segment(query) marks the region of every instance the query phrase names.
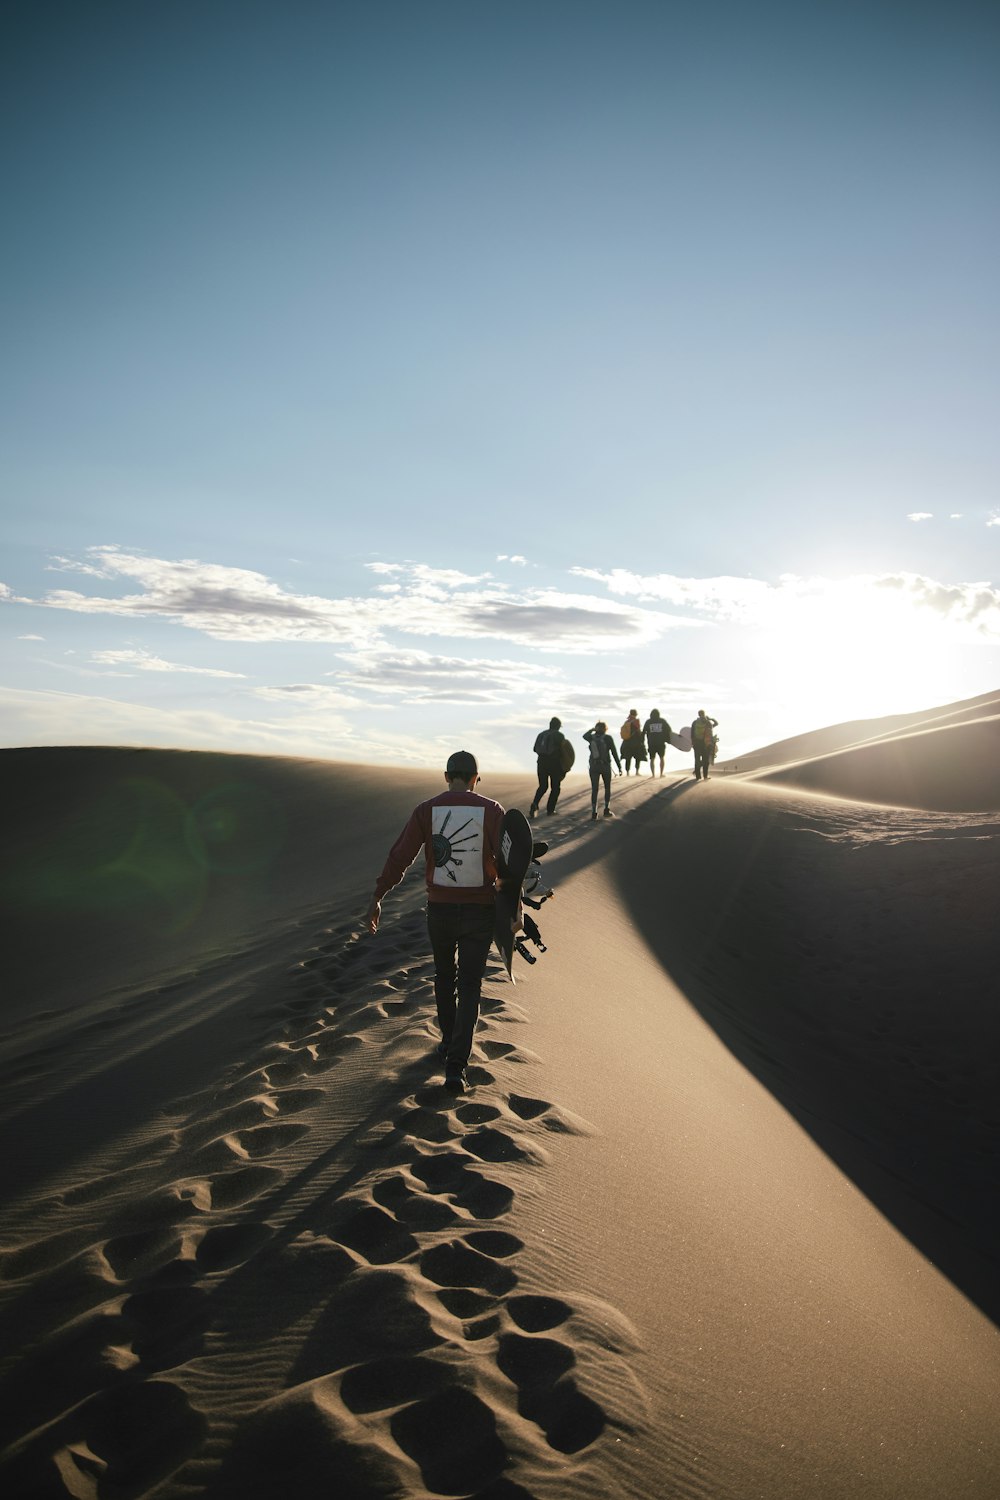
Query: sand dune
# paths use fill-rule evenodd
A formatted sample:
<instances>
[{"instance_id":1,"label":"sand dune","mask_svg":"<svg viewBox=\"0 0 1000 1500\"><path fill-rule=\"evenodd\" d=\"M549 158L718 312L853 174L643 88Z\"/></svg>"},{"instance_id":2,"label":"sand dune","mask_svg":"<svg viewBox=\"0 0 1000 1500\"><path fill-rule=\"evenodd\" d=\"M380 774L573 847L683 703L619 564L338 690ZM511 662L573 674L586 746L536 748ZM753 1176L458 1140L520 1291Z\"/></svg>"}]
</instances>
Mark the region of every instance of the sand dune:
<instances>
[{"instance_id":1,"label":"sand dune","mask_svg":"<svg viewBox=\"0 0 1000 1500\"><path fill-rule=\"evenodd\" d=\"M13 1496L145 1497L546 1500L556 1497L994 1496L1000 1486L998 1280L995 918L1000 826L992 779L996 696L906 719L820 731L697 786L677 753L664 780L615 781L616 821L591 825L582 775L568 779L545 867L558 892L539 916L549 950L511 986L491 959L468 1096L455 1100L440 1087L419 873L389 898L378 937L361 938L359 919L384 853L414 801L437 790L439 777L312 762L119 750L4 751L10 987L1 1024L0 1483ZM487 777L484 791L526 806L532 777Z\"/></svg>"}]
</instances>

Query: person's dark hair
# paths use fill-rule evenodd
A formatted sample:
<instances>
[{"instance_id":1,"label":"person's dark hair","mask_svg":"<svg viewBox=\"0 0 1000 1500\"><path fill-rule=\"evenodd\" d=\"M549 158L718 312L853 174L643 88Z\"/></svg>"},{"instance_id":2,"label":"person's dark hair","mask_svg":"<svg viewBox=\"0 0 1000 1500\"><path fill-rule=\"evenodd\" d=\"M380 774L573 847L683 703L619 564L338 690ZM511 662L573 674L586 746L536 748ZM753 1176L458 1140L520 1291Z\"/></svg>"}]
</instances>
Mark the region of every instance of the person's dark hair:
<instances>
[{"instance_id":1,"label":"person's dark hair","mask_svg":"<svg viewBox=\"0 0 1000 1500\"><path fill-rule=\"evenodd\" d=\"M453 753L448 759L445 773L447 777L467 781L478 774L478 766L475 756L470 752L462 750Z\"/></svg>"},{"instance_id":2,"label":"person's dark hair","mask_svg":"<svg viewBox=\"0 0 1000 1500\"><path fill-rule=\"evenodd\" d=\"M651 710L650 718L655 719L659 719L660 717L659 709L655 708Z\"/></svg>"},{"instance_id":3,"label":"person's dark hair","mask_svg":"<svg viewBox=\"0 0 1000 1500\"><path fill-rule=\"evenodd\" d=\"M550 721L549 729L556 730L561 729L561 720L557 717L553 717Z\"/></svg>"},{"instance_id":4,"label":"person's dark hair","mask_svg":"<svg viewBox=\"0 0 1000 1500\"><path fill-rule=\"evenodd\" d=\"M601 733L607 733L607 724L603 721L597 721L595 728L596 732Z\"/></svg>"}]
</instances>

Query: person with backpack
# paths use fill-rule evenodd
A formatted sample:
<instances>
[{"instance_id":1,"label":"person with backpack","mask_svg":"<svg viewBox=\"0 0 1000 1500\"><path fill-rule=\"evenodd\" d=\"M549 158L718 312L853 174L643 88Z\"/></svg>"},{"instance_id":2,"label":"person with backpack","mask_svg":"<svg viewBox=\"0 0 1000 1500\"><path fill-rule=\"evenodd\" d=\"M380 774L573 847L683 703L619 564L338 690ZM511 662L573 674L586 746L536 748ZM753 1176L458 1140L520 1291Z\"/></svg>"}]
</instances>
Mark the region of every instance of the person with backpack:
<instances>
[{"instance_id":1,"label":"person with backpack","mask_svg":"<svg viewBox=\"0 0 1000 1500\"><path fill-rule=\"evenodd\" d=\"M592 819L596 820L598 789L600 781L604 781L604 814L605 818L615 816L610 808L611 758L617 763L619 775L622 769L621 761L613 739L608 733L606 722L598 720L594 727L586 732L582 737L588 742L590 749L589 767L592 792Z\"/></svg>"},{"instance_id":2,"label":"person with backpack","mask_svg":"<svg viewBox=\"0 0 1000 1500\"><path fill-rule=\"evenodd\" d=\"M666 743L672 732L669 723L661 718L659 710L654 707L643 728L650 760L650 776L656 776L655 760L658 755L660 762L660 778L664 773L664 763Z\"/></svg>"},{"instance_id":3,"label":"person with backpack","mask_svg":"<svg viewBox=\"0 0 1000 1500\"><path fill-rule=\"evenodd\" d=\"M643 732L637 709L631 709L627 720L621 725L621 751L624 758L626 775L630 774L631 763L635 761L636 775L640 774L640 764L646 753L643 741Z\"/></svg>"},{"instance_id":4,"label":"person with backpack","mask_svg":"<svg viewBox=\"0 0 1000 1500\"><path fill-rule=\"evenodd\" d=\"M709 779L709 768L714 758L715 739L713 731L719 721L706 715L704 709L699 709L698 714L691 727L691 736L695 768L695 779Z\"/></svg>"},{"instance_id":5,"label":"person with backpack","mask_svg":"<svg viewBox=\"0 0 1000 1500\"><path fill-rule=\"evenodd\" d=\"M549 816L555 812L566 767L564 747L567 742L561 731L561 720L554 716L550 721L548 730L540 732L536 738L533 749L537 757L538 787L529 810L529 816L533 819L537 816L541 800L548 790L546 812Z\"/></svg>"}]
</instances>

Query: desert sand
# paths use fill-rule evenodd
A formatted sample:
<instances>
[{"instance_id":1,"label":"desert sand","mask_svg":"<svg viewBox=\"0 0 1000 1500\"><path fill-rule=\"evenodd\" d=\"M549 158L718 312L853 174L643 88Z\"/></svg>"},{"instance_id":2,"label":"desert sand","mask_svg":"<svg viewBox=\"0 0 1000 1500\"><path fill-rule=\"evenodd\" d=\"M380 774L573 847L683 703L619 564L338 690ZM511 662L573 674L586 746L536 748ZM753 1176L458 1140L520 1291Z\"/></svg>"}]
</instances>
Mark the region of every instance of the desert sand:
<instances>
[{"instance_id":1,"label":"desert sand","mask_svg":"<svg viewBox=\"0 0 1000 1500\"><path fill-rule=\"evenodd\" d=\"M296 760L113 748L3 750L5 960L0 1045L0 1490L11 1497L206 1500L546 1500L996 1496L1000 1491L1000 1090L997 1086L1000 850L1000 693L965 703L815 731L692 781L690 758L669 752L666 777L614 780L615 820L591 823L585 775L571 773L556 816L538 822L556 895L537 916L549 950L509 981L491 957L467 1096L442 1090L419 862L385 904L379 934L362 936L361 917L385 854L413 805L444 785L439 774ZM477 745L487 795L526 808L534 776L490 775L488 747Z\"/></svg>"}]
</instances>

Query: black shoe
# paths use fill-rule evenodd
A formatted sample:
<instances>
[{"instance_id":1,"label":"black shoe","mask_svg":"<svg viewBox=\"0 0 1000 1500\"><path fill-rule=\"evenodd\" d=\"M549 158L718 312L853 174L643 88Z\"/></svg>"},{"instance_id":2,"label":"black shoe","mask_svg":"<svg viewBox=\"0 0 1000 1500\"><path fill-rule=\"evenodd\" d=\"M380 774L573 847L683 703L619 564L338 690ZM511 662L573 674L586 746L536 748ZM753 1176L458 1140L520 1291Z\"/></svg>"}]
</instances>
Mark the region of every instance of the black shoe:
<instances>
[{"instance_id":1,"label":"black shoe","mask_svg":"<svg viewBox=\"0 0 1000 1500\"><path fill-rule=\"evenodd\" d=\"M450 1042L446 1040L442 1040L437 1046L436 1051L438 1056L443 1058L447 1056Z\"/></svg>"},{"instance_id":2,"label":"black shoe","mask_svg":"<svg viewBox=\"0 0 1000 1500\"><path fill-rule=\"evenodd\" d=\"M468 1080L464 1069L449 1067L445 1074L444 1086L447 1091L455 1095L460 1095L465 1093L468 1086Z\"/></svg>"},{"instance_id":3,"label":"black shoe","mask_svg":"<svg viewBox=\"0 0 1000 1500\"><path fill-rule=\"evenodd\" d=\"M610 807L604 809L603 817L607 818L611 818L615 816L614 812L612 811Z\"/></svg>"},{"instance_id":4,"label":"black shoe","mask_svg":"<svg viewBox=\"0 0 1000 1500\"><path fill-rule=\"evenodd\" d=\"M592 820L596 820L598 815L597 814L596 808L592 810Z\"/></svg>"}]
</instances>

